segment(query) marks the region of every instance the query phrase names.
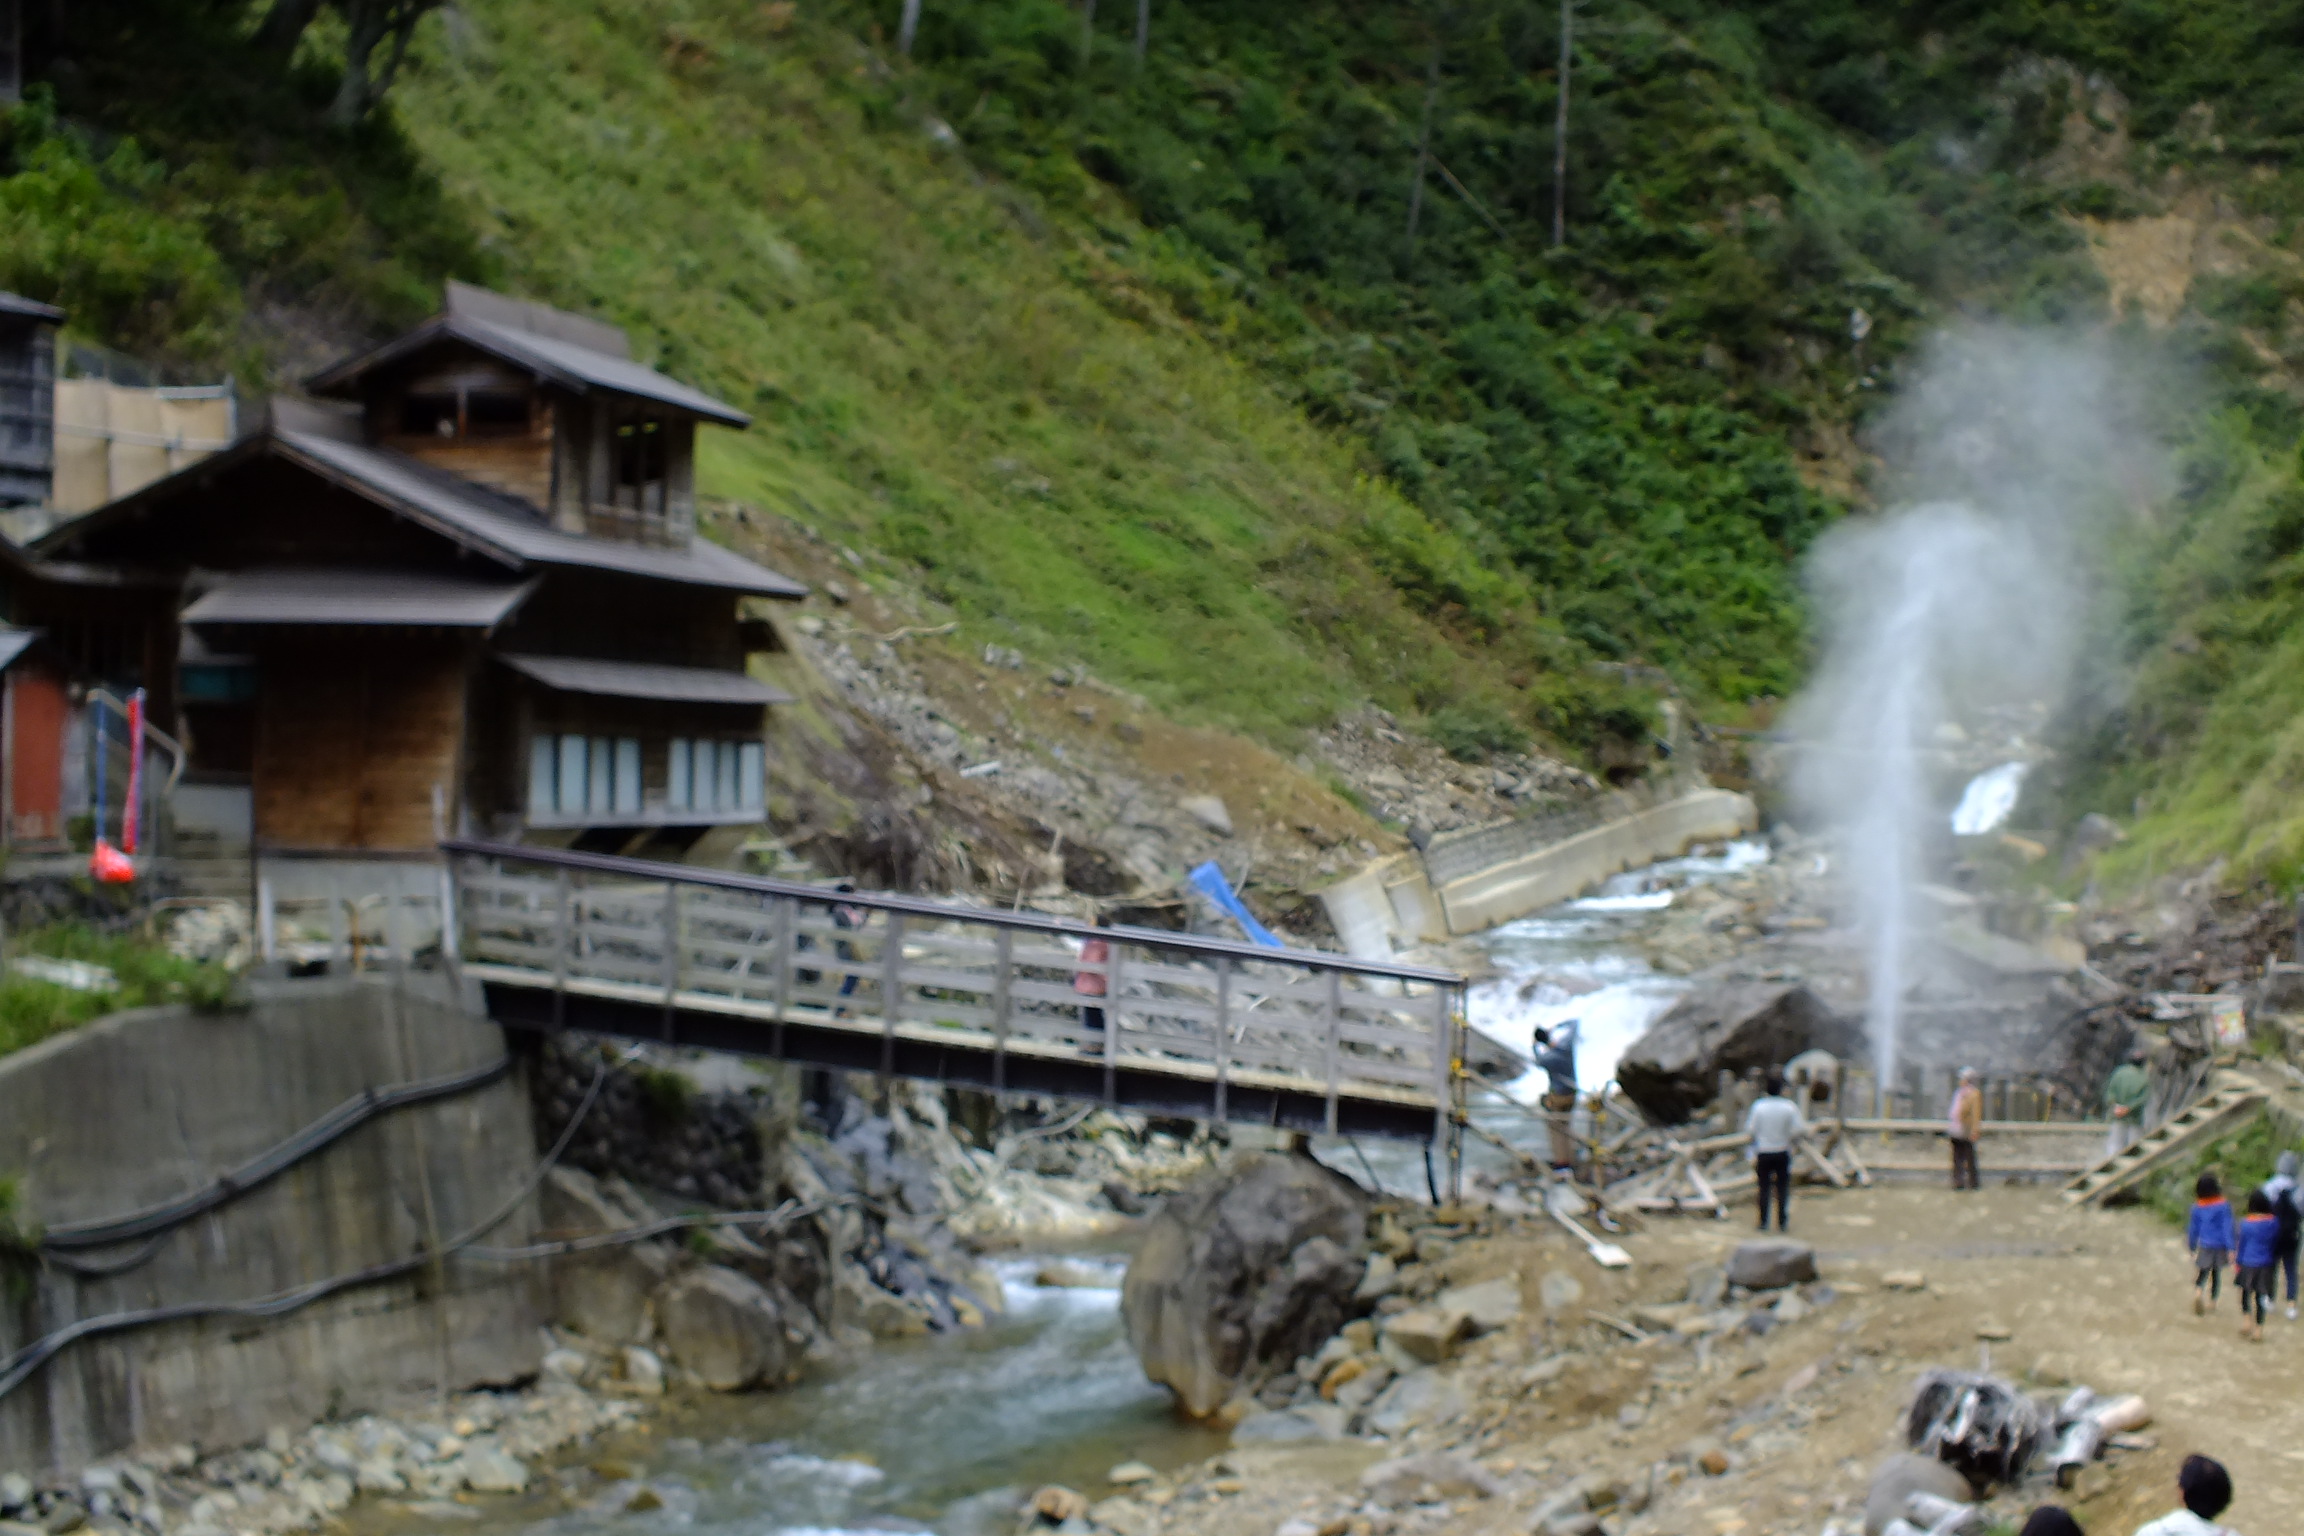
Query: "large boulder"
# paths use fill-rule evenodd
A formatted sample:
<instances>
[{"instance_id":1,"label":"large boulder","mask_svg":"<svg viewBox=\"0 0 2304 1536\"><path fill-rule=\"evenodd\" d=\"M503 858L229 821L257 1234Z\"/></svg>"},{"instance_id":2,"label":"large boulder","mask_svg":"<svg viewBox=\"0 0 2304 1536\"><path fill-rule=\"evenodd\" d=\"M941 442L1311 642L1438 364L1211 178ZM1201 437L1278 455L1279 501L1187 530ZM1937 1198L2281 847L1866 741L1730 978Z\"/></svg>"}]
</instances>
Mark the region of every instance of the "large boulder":
<instances>
[{"instance_id":1,"label":"large boulder","mask_svg":"<svg viewBox=\"0 0 2304 1536\"><path fill-rule=\"evenodd\" d=\"M1805 1050L1822 1049L1843 1057L1856 1051L1861 1041L1856 1023L1837 1014L1805 986L1729 982L1701 988L1684 997L1627 1049L1617 1068L1617 1081L1627 1096L1652 1120L1669 1125L1686 1121L1718 1094L1718 1073L1781 1066Z\"/></svg>"},{"instance_id":2,"label":"large boulder","mask_svg":"<svg viewBox=\"0 0 2304 1536\"><path fill-rule=\"evenodd\" d=\"M1355 1310L1351 1299L1366 1267L1367 1198L1355 1185L1305 1156L1255 1153L1237 1158L1164 1201L1146 1226L1143 1241L1124 1278L1122 1308L1129 1338L1148 1377L1172 1388L1186 1414L1211 1416L1244 1386L1252 1386L1323 1344Z\"/></svg>"},{"instance_id":3,"label":"large boulder","mask_svg":"<svg viewBox=\"0 0 2304 1536\"><path fill-rule=\"evenodd\" d=\"M603 1345L623 1345L642 1337L650 1296L675 1268L673 1252L662 1244L648 1242L615 1245L554 1258L549 1269L555 1321ZM540 1189L545 1236L562 1239L626 1230L652 1217L654 1213L633 1209L631 1193L616 1180L606 1186L580 1170L559 1165L549 1171Z\"/></svg>"},{"instance_id":4,"label":"large boulder","mask_svg":"<svg viewBox=\"0 0 2304 1536\"><path fill-rule=\"evenodd\" d=\"M720 1266L705 1266L677 1276L656 1294L654 1304L660 1337L673 1359L713 1390L734 1391L786 1382L798 1372L808 1335L788 1321L776 1297L762 1285L737 1271Z\"/></svg>"},{"instance_id":5,"label":"large boulder","mask_svg":"<svg viewBox=\"0 0 2304 1536\"><path fill-rule=\"evenodd\" d=\"M1726 1267L1726 1279L1731 1283L1756 1291L1781 1289L1817 1279L1818 1273L1813 1249L1809 1245L1788 1240L1759 1240L1743 1243L1732 1254Z\"/></svg>"}]
</instances>

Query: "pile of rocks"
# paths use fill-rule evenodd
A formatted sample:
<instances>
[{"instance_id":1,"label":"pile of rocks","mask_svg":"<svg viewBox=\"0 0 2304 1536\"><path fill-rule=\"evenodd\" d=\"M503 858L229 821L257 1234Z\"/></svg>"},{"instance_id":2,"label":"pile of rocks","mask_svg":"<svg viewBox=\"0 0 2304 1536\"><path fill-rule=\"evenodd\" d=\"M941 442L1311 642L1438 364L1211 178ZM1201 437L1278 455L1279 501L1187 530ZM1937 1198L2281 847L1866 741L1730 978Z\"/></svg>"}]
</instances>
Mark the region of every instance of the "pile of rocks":
<instances>
[{"instance_id":1,"label":"pile of rocks","mask_svg":"<svg viewBox=\"0 0 2304 1536\"><path fill-rule=\"evenodd\" d=\"M538 1138L548 1147L560 1138L598 1072L607 1073L596 1098L564 1155L566 1164L601 1176L618 1175L673 1195L735 1209L757 1207L768 1190L760 1119L768 1112L772 1089L765 1080L746 1091L701 1092L679 1068L628 1061L619 1050L585 1036L548 1036L540 1047L529 1080Z\"/></svg>"},{"instance_id":2,"label":"pile of rocks","mask_svg":"<svg viewBox=\"0 0 2304 1536\"><path fill-rule=\"evenodd\" d=\"M1301 764L1308 771L1336 776L1381 820L1432 834L1509 818L1548 798L1577 799L1597 792L1603 787L1587 773L1561 761L1525 753L1499 754L1481 763L1459 762L1431 740L1408 733L1394 716L1376 706L1364 706L1341 717L1316 737Z\"/></svg>"},{"instance_id":3,"label":"pile of rocks","mask_svg":"<svg viewBox=\"0 0 2304 1536\"><path fill-rule=\"evenodd\" d=\"M75 1530L153 1536L274 1536L326 1527L362 1493L392 1498L418 1517L468 1519L473 1511L456 1501L467 1495L513 1495L527 1490L537 1459L634 1422L643 1411L635 1397L594 1394L558 1370L550 1369L526 1391L469 1393L450 1400L444 1412L393 1418L375 1415L312 1427L300 1436L276 1427L261 1444L202 1457L188 1444L89 1466L73 1478L39 1481L12 1474L0 1477L0 1534L58 1536Z\"/></svg>"}]
</instances>

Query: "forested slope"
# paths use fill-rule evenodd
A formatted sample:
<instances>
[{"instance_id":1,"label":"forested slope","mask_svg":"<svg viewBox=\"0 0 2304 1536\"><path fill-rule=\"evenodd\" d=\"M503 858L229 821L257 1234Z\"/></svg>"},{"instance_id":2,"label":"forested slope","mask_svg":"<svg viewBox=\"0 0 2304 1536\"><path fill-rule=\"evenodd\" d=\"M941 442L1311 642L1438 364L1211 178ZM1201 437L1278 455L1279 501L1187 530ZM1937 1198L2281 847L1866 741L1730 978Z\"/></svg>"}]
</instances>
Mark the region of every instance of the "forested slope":
<instances>
[{"instance_id":1,"label":"forested slope","mask_svg":"<svg viewBox=\"0 0 2304 1536\"><path fill-rule=\"evenodd\" d=\"M1717 718L1795 687L1805 664L1796 561L1818 530L1865 498L1861 425L1919 328L1949 312L2130 329L2189 382L2170 424L2178 491L2104 551L2113 634L2070 729L2055 814L2145 812L2133 866L2233 853L2277 864L2304 846L2295 800L2304 495L2296 486L2304 306L2295 256L2304 9L2292 4L1954 5L1590 0L1576 10L1563 240L1553 236L1560 9L1548 0L1309 6L1158 2L1140 59L1132 7L1035 0L926 0L911 56L896 52L897 0L470 1L429 16L383 110L350 130L323 127L341 32L324 15L288 66L252 51L242 5L111 0L77 9L31 102L9 118L0 206L0 283L69 303L82 336L186 365L274 379L423 311L447 274L613 315L661 362L756 411L752 432L715 440L705 469L737 543L747 505L807 521L950 606L964 641L1082 663L1182 714L1279 739L1370 696L1469 753L1533 729L1576 748L1642 731L1643 696L1664 678Z\"/></svg>"}]
</instances>

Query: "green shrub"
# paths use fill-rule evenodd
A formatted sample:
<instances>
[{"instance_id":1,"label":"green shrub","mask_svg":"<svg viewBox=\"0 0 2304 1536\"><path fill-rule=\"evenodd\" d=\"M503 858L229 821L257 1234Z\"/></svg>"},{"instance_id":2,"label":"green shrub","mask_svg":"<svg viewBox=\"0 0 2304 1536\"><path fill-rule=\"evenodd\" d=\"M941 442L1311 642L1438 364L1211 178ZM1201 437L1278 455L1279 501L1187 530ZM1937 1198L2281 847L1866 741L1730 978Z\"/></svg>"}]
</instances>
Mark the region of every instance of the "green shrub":
<instances>
[{"instance_id":1,"label":"green shrub","mask_svg":"<svg viewBox=\"0 0 2304 1536\"><path fill-rule=\"evenodd\" d=\"M1499 710L1482 702L1468 700L1436 710L1425 722L1424 733L1456 759L1468 763L1483 762L1496 755L1519 751L1527 745L1528 732Z\"/></svg>"}]
</instances>

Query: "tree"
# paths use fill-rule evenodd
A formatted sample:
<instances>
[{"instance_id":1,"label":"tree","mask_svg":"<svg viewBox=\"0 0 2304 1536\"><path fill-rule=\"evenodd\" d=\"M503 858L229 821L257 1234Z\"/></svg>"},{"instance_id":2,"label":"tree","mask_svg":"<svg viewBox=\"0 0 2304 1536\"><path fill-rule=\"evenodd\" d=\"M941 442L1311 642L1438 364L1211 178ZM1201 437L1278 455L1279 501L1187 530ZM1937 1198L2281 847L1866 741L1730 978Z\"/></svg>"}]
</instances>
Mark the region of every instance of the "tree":
<instances>
[{"instance_id":1,"label":"tree","mask_svg":"<svg viewBox=\"0 0 2304 1536\"><path fill-rule=\"evenodd\" d=\"M382 101L404 59L415 28L425 15L441 6L445 0L272 0L252 39L256 48L280 58L290 57L324 3L332 4L346 24L345 61L339 88L326 114L329 123L347 127L364 119Z\"/></svg>"},{"instance_id":2,"label":"tree","mask_svg":"<svg viewBox=\"0 0 2304 1536\"><path fill-rule=\"evenodd\" d=\"M920 16L921 0L903 0L900 16L897 38L897 49L900 55L908 57L912 51Z\"/></svg>"},{"instance_id":3,"label":"tree","mask_svg":"<svg viewBox=\"0 0 2304 1536\"><path fill-rule=\"evenodd\" d=\"M1143 64L1148 50L1151 22L1151 0L1138 0L1134 46L1134 62L1139 67Z\"/></svg>"}]
</instances>

